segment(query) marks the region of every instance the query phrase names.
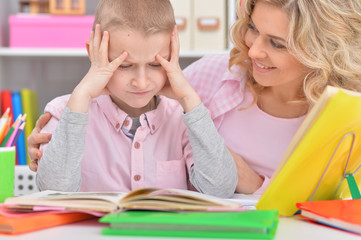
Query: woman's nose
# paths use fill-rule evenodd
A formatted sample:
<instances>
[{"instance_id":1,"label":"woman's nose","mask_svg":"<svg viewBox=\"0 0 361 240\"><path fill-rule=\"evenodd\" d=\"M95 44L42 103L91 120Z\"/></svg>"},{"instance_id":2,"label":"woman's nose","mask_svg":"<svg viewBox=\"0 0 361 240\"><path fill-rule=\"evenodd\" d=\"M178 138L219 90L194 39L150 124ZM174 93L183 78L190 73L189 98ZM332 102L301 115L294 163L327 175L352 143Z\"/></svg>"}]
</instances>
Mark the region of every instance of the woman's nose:
<instances>
[{"instance_id":1,"label":"woman's nose","mask_svg":"<svg viewBox=\"0 0 361 240\"><path fill-rule=\"evenodd\" d=\"M253 39L252 40L249 47L248 56L252 59L259 59L267 57L267 53L265 47L265 43L263 39L259 36L258 36Z\"/></svg>"}]
</instances>

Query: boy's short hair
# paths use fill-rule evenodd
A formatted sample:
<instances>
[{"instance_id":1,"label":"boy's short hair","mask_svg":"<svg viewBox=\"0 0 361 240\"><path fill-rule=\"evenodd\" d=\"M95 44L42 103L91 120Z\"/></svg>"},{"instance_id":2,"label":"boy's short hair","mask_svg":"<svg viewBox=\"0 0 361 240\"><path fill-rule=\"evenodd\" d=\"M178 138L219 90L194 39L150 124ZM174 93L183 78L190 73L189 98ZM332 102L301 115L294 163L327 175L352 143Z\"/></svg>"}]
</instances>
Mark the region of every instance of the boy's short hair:
<instances>
[{"instance_id":1,"label":"boy's short hair","mask_svg":"<svg viewBox=\"0 0 361 240\"><path fill-rule=\"evenodd\" d=\"M100 24L102 31L107 30L107 31L126 28L138 30L146 35L153 34L159 32L172 32L175 25L175 20L173 8L169 0L100 0L97 6L93 28L94 30L96 24Z\"/></svg>"}]
</instances>

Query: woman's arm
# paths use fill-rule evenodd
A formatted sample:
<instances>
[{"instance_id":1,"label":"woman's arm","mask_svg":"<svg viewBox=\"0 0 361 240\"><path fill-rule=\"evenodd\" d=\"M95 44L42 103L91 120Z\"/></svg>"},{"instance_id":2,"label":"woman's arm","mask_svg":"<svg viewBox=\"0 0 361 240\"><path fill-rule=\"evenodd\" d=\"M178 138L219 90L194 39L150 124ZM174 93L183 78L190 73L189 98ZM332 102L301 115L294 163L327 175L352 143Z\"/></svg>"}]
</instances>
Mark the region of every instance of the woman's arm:
<instances>
[{"instance_id":1,"label":"woman's arm","mask_svg":"<svg viewBox=\"0 0 361 240\"><path fill-rule=\"evenodd\" d=\"M256 173L253 169L249 167L247 163L246 164L242 157L236 154L230 149L228 148L233 158L237 168L238 177L238 181L236 189L237 194L238 193L242 193L249 194L253 193L259 189L262 185L264 181L264 178Z\"/></svg>"}]
</instances>

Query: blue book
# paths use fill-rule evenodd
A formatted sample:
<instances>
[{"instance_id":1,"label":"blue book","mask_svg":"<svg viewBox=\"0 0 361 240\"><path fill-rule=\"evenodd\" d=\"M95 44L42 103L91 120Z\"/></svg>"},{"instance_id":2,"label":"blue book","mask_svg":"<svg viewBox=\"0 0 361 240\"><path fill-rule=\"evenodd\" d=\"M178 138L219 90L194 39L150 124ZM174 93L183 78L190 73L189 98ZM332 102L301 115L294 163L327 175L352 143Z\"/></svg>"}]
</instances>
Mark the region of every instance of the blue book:
<instances>
[{"instance_id":1,"label":"blue book","mask_svg":"<svg viewBox=\"0 0 361 240\"><path fill-rule=\"evenodd\" d=\"M26 165L27 163L27 161L25 139L24 131L22 131L16 143L16 153L18 161L18 165ZM22 104L20 92L18 91L13 91L12 94L12 103L13 113L15 118L21 114L23 114Z\"/></svg>"}]
</instances>

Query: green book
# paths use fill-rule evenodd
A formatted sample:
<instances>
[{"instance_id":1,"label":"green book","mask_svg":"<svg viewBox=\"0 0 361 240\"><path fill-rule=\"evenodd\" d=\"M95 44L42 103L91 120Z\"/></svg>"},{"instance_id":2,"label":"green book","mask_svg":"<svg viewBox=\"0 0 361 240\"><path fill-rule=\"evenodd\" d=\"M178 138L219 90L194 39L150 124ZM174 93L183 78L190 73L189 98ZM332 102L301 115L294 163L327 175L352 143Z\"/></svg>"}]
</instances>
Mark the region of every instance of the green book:
<instances>
[{"instance_id":1,"label":"green book","mask_svg":"<svg viewBox=\"0 0 361 240\"><path fill-rule=\"evenodd\" d=\"M278 225L278 210L250 210L241 212L173 212L151 211L128 211L109 214L98 220L103 223L110 223L110 228L102 228L102 235L140 236L159 237L157 236L170 237L217 238L224 238L273 239Z\"/></svg>"}]
</instances>

